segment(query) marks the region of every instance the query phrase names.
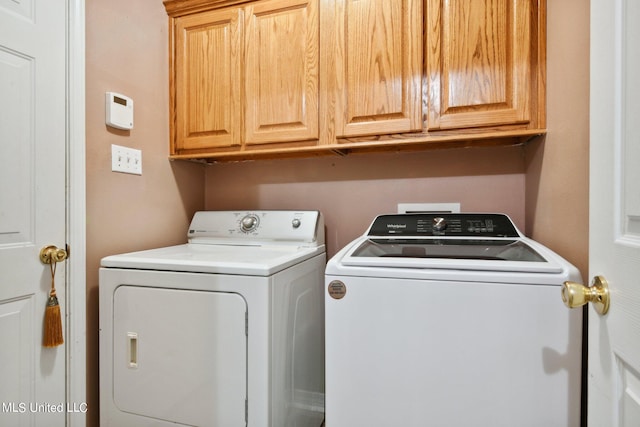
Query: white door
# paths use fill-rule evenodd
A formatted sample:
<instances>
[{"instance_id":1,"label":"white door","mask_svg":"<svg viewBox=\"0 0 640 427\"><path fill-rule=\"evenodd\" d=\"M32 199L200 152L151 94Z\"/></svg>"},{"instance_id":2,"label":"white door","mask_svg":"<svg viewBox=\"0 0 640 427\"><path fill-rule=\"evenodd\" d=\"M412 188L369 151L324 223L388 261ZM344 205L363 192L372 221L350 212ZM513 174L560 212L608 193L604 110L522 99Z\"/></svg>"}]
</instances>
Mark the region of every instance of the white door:
<instances>
[{"instance_id":1,"label":"white door","mask_svg":"<svg viewBox=\"0 0 640 427\"><path fill-rule=\"evenodd\" d=\"M0 405L0 426L64 426L66 416L65 378L66 345L46 349L42 345L45 307L51 283L51 270L39 260L40 248L49 245L65 246L66 184L65 180L66 114L66 24L67 2L63 0L0 0ZM65 263L59 263L56 274L57 294L61 305L63 323L65 312Z\"/></svg>"},{"instance_id":2,"label":"white door","mask_svg":"<svg viewBox=\"0 0 640 427\"><path fill-rule=\"evenodd\" d=\"M590 276L603 275L609 283L611 307L606 315L600 315L590 306L589 316L588 425L607 427L640 427L640 127L640 21L640 3L636 0L591 0L591 117L590 142L591 146L590 215Z\"/></svg>"}]
</instances>

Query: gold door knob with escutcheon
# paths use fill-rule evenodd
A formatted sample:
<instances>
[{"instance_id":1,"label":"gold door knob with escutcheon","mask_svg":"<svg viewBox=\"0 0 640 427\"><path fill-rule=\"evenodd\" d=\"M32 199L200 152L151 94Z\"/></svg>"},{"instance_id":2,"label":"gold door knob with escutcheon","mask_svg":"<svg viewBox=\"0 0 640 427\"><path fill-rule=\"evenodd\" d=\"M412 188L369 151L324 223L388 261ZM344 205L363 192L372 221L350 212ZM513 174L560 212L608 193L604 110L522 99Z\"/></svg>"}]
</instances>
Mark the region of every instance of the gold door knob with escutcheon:
<instances>
[{"instance_id":1,"label":"gold door knob with escutcheon","mask_svg":"<svg viewBox=\"0 0 640 427\"><path fill-rule=\"evenodd\" d=\"M67 251L63 249L58 248L54 245L48 245L50 246L43 247L40 252L40 258L41 262L45 264L49 264L61 262L67 259L68 255Z\"/></svg>"},{"instance_id":2,"label":"gold door knob with escutcheon","mask_svg":"<svg viewBox=\"0 0 640 427\"><path fill-rule=\"evenodd\" d=\"M585 286L581 284L569 281L564 282L562 290L562 299L566 306L570 308L579 307L591 302L598 313L602 315L606 314L609 308L610 302L610 298L607 280L602 276L595 276L590 287Z\"/></svg>"}]
</instances>

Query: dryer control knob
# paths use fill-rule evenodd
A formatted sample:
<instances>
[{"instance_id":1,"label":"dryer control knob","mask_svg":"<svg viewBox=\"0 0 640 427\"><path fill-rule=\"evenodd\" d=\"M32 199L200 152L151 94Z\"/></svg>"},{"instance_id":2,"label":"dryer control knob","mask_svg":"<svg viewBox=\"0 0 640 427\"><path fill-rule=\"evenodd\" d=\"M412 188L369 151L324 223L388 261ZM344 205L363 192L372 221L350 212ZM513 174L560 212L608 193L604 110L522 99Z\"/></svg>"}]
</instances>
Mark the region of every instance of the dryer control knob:
<instances>
[{"instance_id":1,"label":"dryer control knob","mask_svg":"<svg viewBox=\"0 0 640 427\"><path fill-rule=\"evenodd\" d=\"M301 223L300 219L296 218L292 220L292 227L296 229L300 227Z\"/></svg>"},{"instance_id":2,"label":"dryer control knob","mask_svg":"<svg viewBox=\"0 0 640 427\"><path fill-rule=\"evenodd\" d=\"M445 218L439 217L435 217L434 219L433 217L432 228L433 230L439 232L439 231L443 231L447 226L447 222L446 222Z\"/></svg>"},{"instance_id":3,"label":"dryer control knob","mask_svg":"<svg viewBox=\"0 0 640 427\"><path fill-rule=\"evenodd\" d=\"M255 215L246 215L248 216L243 217L240 224L242 231L247 232L249 232L256 229L258 225L259 220L258 219Z\"/></svg>"}]
</instances>

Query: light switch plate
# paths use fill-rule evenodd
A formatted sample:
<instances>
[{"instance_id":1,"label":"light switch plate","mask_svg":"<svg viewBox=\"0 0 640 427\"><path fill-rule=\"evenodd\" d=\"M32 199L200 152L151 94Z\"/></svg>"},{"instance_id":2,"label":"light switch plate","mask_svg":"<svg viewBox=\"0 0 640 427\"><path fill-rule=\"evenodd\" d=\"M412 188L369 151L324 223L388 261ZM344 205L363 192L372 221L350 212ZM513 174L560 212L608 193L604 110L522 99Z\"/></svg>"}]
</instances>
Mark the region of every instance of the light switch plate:
<instances>
[{"instance_id":1,"label":"light switch plate","mask_svg":"<svg viewBox=\"0 0 640 427\"><path fill-rule=\"evenodd\" d=\"M142 154L141 150L120 146L112 144L112 171L138 175L142 175Z\"/></svg>"}]
</instances>

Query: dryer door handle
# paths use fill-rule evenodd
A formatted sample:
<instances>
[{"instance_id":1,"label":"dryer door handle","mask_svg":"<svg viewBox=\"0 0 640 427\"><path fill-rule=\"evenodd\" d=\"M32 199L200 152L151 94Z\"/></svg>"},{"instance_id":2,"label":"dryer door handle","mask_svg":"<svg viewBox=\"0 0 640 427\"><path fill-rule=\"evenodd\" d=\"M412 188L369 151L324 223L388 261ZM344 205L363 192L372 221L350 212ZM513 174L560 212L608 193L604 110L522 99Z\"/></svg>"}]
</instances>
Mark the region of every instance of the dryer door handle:
<instances>
[{"instance_id":1,"label":"dryer door handle","mask_svg":"<svg viewBox=\"0 0 640 427\"><path fill-rule=\"evenodd\" d=\"M134 332L127 332L128 348L128 367L134 369L138 369L138 334Z\"/></svg>"}]
</instances>

